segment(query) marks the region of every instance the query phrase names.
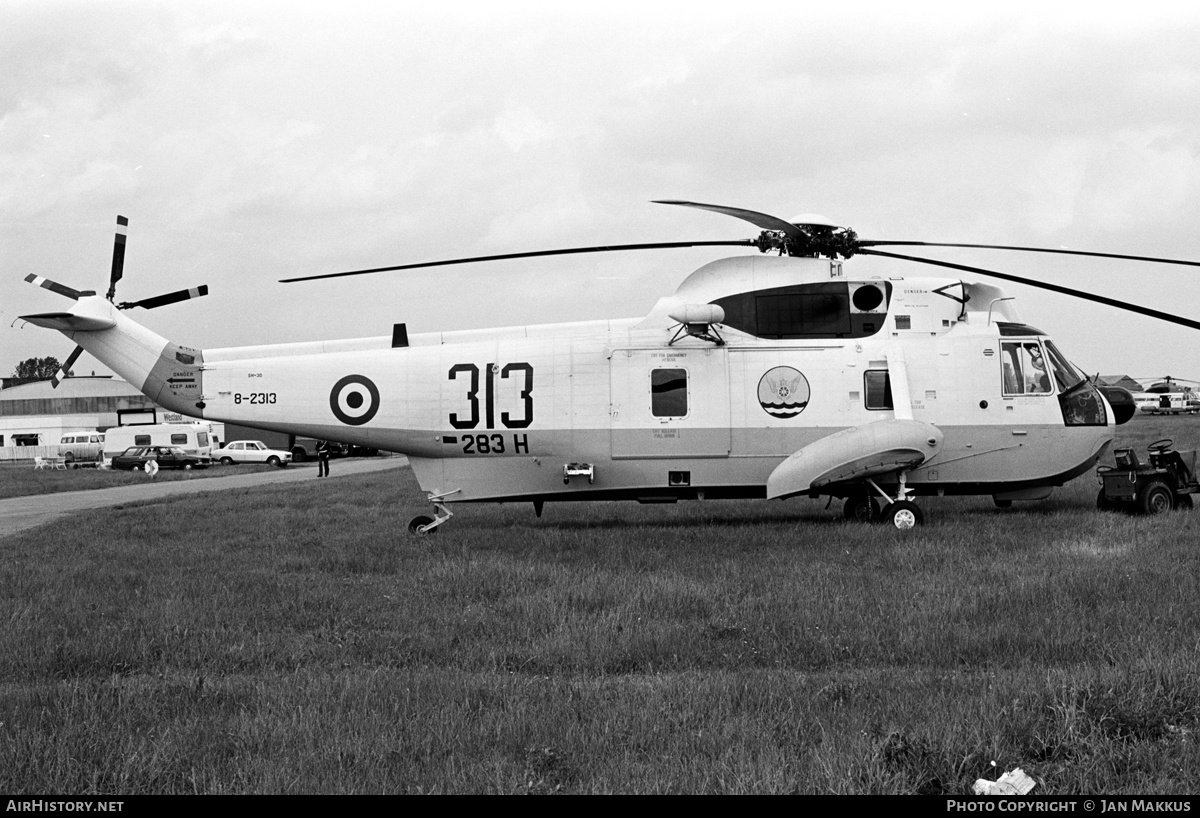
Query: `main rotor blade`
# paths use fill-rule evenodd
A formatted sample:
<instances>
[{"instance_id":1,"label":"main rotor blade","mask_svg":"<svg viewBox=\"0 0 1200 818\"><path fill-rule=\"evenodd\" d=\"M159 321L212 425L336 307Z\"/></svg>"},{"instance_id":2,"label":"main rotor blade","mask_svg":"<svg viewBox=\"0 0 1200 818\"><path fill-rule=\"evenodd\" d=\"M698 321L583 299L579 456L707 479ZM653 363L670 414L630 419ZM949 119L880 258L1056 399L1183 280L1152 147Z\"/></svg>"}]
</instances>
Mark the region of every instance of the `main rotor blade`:
<instances>
[{"instance_id":1,"label":"main rotor blade","mask_svg":"<svg viewBox=\"0 0 1200 818\"><path fill-rule=\"evenodd\" d=\"M1191 266L1200 266L1200 262L1165 258L1060 249L981 244L945 243L910 241L860 240L856 243L860 248L871 246L914 246L1003 250L1096 257ZM868 252L860 249L859 252Z\"/></svg>"},{"instance_id":2,"label":"main rotor blade","mask_svg":"<svg viewBox=\"0 0 1200 818\"><path fill-rule=\"evenodd\" d=\"M779 231L796 240L804 240L808 236L795 225L780 218L755 211L740 208L678 200L652 200L652 203L657 203L689 207L715 212L741 219L755 225L761 229Z\"/></svg>"},{"instance_id":3,"label":"main rotor blade","mask_svg":"<svg viewBox=\"0 0 1200 818\"><path fill-rule=\"evenodd\" d=\"M756 246L752 240L679 242L597 246L504 254L399 265L281 279L279 283L290 283L385 272L490 261L563 255L618 251L682 248L710 246Z\"/></svg>"},{"instance_id":4,"label":"main rotor blade","mask_svg":"<svg viewBox=\"0 0 1200 818\"><path fill-rule=\"evenodd\" d=\"M976 267L881 251L864 249L859 252L865 255L872 255L910 261L985 275L1087 300L1195 329L1200 329L1200 322L1175 315L1085 292L1017 276Z\"/></svg>"},{"instance_id":5,"label":"main rotor blade","mask_svg":"<svg viewBox=\"0 0 1200 818\"><path fill-rule=\"evenodd\" d=\"M126 236L128 224L128 220L125 216L117 215L117 228L114 238L114 245L110 279L110 285L107 295L107 300L112 301L115 296L116 283L122 278L125 253Z\"/></svg>"},{"instance_id":6,"label":"main rotor blade","mask_svg":"<svg viewBox=\"0 0 1200 818\"><path fill-rule=\"evenodd\" d=\"M52 388L56 389L59 384L67 377L70 370L78 358L84 351L83 346L76 346L74 350L64 363L60 367L58 371L51 377Z\"/></svg>"},{"instance_id":7,"label":"main rotor blade","mask_svg":"<svg viewBox=\"0 0 1200 818\"><path fill-rule=\"evenodd\" d=\"M208 285L202 285L198 287L186 289L134 302L123 302L117 306L123 310L138 307L151 309L207 295L208 291Z\"/></svg>"},{"instance_id":8,"label":"main rotor blade","mask_svg":"<svg viewBox=\"0 0 1200 818\"><path fill-rule=\"evenodd\" d=\"M61 295L77 300L81 297L96 295L95 291L79 291L32 273L26 276L24 280L35 285L52 291Z\"/></svg>"}]
</instances>

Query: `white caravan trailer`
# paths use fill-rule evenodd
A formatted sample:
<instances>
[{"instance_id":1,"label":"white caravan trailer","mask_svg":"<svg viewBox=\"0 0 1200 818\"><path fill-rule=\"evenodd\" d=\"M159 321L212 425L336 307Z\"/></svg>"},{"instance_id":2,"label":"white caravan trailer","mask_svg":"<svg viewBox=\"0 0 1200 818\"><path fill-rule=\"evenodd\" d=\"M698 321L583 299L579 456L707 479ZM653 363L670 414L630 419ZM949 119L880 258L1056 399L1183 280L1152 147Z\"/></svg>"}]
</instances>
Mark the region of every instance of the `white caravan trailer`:
<instances>
[{"instance_id":1,"label":"white caravan trailer","mask_svg":"<svg viewBox=\"0 0 1200 818\"><path fill-rule=\"evenodd\" d=\"M112 427L106 430L104 438L104 457L110 458L123 452L129 447L150 445L161 446L178 446L189 454L208 455L214 450L213 424L208 422L139 425Z\"/></svg>"}]
</instances>

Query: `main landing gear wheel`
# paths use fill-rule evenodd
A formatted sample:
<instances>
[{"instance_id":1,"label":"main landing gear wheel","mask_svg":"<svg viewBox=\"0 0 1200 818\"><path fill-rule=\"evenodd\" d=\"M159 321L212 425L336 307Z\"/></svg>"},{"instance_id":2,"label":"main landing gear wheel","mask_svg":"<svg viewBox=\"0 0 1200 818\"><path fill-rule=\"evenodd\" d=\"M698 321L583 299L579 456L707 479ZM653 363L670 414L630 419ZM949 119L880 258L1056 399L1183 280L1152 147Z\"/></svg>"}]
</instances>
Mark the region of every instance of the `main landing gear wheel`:
<instances>
[{"instance_id":1,"label":"main landing gear wheel","mask_svg":"<svg viewBox=\"0 0 1200 818\"><path fill-rule=\"evenodd\" d=\"M410 533L418 536L424 536L434 534L438 531L436 527L426 529L426 527L433 523L434 519L428 516L422 515L413 518L408 525L408 529Z\"/></svg>"},{"instance_id":2,"label":"main landing gear wheel","mask_svg":"<svg viewBox=\"0 0 1200 818\"><path fill-rule=\"evenodd\" d=\"M874 500L865 492L860 492L847 497L843 506L843 516L847 521L868 522L874 522L879 520L879 509Z\"/></svg>"},{"instance_id":3,"label":"main landing gear wheel","mask_svg":"<svg viewBox=\"0 0 1200 818\"><path fill-rule=\"evenodd\" d=\"M914 503L907 500L898 500L888 504L883 510L882 515L883 522L888 523L900 530L909 530L923 523L923 511Z\"/></svg>"}]
</instances>

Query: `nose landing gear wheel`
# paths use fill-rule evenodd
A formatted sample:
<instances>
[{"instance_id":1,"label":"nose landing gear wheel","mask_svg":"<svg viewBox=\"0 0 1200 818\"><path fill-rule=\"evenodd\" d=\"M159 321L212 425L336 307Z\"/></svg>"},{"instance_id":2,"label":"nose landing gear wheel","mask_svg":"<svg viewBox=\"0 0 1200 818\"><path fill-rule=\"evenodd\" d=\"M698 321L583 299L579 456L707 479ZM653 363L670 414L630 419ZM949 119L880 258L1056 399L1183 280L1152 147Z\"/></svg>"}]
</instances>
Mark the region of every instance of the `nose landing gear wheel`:
<instances>
[{"instance_id":1,"label":"nose landing gear wheel","mask_svg":"<svg viewBox=\"0 0 1200 818\"><path fill-rule=\"evenodd\" d=\"M879 518L879 509L874 500L867 493L863 492L846 497L843 507L843 516L847 521L868 522L876 522Z\"/></svg>"},{"instance_id":2,"label":"nose landing gear wheel","mask_svg":"<svg viewBox=\"0 0 1200 818\"><path fill-rule=\"evenodd\" d=\"M897 500L887 505L882 512L882 521L900 530L909 530L923 523L923 512L915 503L905 500Z\"/></svg>"}]
</instances>

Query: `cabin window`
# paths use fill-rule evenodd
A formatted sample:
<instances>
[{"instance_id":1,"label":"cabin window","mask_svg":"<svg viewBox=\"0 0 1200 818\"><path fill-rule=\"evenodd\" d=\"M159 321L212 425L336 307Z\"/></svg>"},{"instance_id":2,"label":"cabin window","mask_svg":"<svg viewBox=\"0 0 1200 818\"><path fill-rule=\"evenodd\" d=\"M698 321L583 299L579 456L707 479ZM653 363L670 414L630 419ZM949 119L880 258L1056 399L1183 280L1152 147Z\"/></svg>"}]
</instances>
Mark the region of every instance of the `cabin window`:
<instances>
[{"instance_id":1,"label":"cabin window","mask_svg":"<svg viewBox=\"0 0 1200 818\"><path fill-rule=\"evenodd\" d=\"M208 437L208 433L204 432L197 432L197 439L198 445L202 447L207 446L209 442Z\"/></svg>"},{"instance_id":2,"label":"cabin window","mask_svg":"<svg viewBox=\"0 0 1200 818\"><path fill-rule=\"evenodd\" d=\"M173 445L185 445L187 442L187 434L171 434L170 439L170 443Z\"/></svg>"},{"instance_id":3,"label":"cabin window","mask_svg":"<svg viewBox=\"0 0 1200 818\"><path fill-rule=\"evenodd\" d=\"M39 445L39 436L36 434L12 434L12 443L16 446L35 446Z\"/></svg>"},{"instance_id":4,"label":"cabin window","mask_svg":"<svg viewBox=\"0 0 1200 818\"><path fill-rule=\"evenodd\" d=\"M866 408L870 410L894 410L893 399L890 384L890 376L888 370L869 370L864 373L864 380Z\"/></svg>"},{"instance_id":5,"label":"cabin window","mask_svg":"<svg viewBox=\"0 0 1200 818\"><path fill-rule=\"evenodd\" d=\"M1001 359L1003 383L1003 394L1007 396L1024 395L1045 395L1051 393L1051 384L1040 343L1036 341L1015 341L1001 343Z\"/></svg>"},{"instance_id":6,"label":"cabin window","mask_svg":"<svg viewBox=\"0 0 1200 818\"><path fill-rule=\"evenodd\" d=\"M134 445L139 446L147 446L151 444L151 435L135 435L134 440Z\"/></svg>"},{"instance_id":7,"label":"cabin window","mask_svg":"<svg viewBox=\"0 0 1200 818\"><path fill-rule=\"evenodd\" d=\"M682 417L688 414L687 373L686 369L653 369L651 373L651 407L653 417Z\"/></svg>"}]
</instances>

